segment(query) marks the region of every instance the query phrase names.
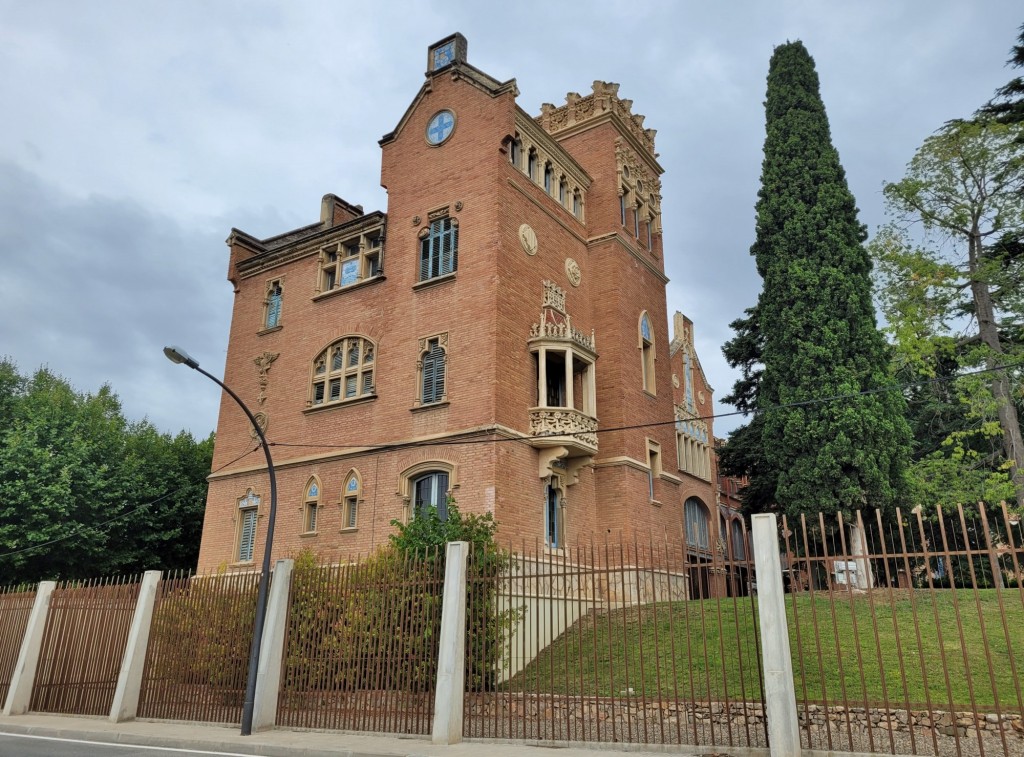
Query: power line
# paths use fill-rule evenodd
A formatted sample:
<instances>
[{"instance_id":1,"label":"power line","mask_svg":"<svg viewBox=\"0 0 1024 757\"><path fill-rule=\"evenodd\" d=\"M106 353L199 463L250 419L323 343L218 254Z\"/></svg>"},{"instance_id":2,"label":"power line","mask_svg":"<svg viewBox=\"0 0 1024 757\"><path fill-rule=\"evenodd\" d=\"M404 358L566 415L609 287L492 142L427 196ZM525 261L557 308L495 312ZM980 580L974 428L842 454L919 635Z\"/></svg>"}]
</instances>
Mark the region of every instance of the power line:
<instances>
[{"instance_id":1,"label":"power line","mask_svg":"<svg viewBox=\"0 0 1024 757\"><path fill-rule=\"evenodd\" d=\"M583 434L601 434L674 425L680 420L703 421L736 416L743 416L792 408L842 401L875 394L950 382L971 376L1015 368L1024 367L1024 363L1010 363L989 368L979 369L951 376L944 376L863 390L856 392L774 405L750 411L740 410L693 417L606 428L599 428L594 431L585 431L548 434L552 436L575 436ZM528 443L528 439L544 438L543 434L526 437L516 437L476 439L480 435L491 436L496 433L496 428L467 433L460 439L368 444L291 443L287 442L270 442L270 446L296 448L345 449L364 450L368 452L394 451L409 448L511 442Z\"/></svg>"}]
</instances>

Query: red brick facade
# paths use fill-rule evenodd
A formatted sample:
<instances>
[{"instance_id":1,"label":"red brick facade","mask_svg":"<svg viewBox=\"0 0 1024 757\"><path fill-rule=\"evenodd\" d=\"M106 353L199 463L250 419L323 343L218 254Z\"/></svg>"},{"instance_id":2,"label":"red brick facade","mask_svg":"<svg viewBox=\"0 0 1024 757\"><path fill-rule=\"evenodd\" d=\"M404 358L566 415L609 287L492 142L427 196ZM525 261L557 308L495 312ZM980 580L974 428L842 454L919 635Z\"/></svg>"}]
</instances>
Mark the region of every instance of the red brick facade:
<instances>
[{"instance_id":1,"label":"red brick facade","mask_svg":"<svg viewBox=\"0 0 1024 757\"><path fill-rule=\"evenodd\" d=\"M317 223L262 241L233 229L228 277L236 291L224 380L264 419L279 477L275 557L307 547L339 560L386 543L392 520L413 517L416 477L434 470L447 474L450 493L464 512L493 512L503 538L571 545L583 539L683 532L683 501L697 496L711 514L717 510L712 457L700 475L682 470L677 457L677 420L687 401L683 354L690 354L696 416L711 416L711 395L692 349L692 330L669 339L660 208L660 169L654 153L654 134L617 94L618 85L595 82L593 92L531 117L516 105L516 81L500 83L465 62L465 40L452 37L454 62L430 56L432 71L393 132L383 137L381 182L388 192L388 212L369 213L328 194ZM246 567L261 559L269 501L266 470L247 421L229 398L221 406L199 568ZM249 490L261 499L253 532L242 501ZM355 515L342 489L355 473ZM457 232L457 259L446 246ZM252 544L251 554L240 553L240 541ZM443 362L444 382L432 372Z\"/></svg>"}]
</instances>

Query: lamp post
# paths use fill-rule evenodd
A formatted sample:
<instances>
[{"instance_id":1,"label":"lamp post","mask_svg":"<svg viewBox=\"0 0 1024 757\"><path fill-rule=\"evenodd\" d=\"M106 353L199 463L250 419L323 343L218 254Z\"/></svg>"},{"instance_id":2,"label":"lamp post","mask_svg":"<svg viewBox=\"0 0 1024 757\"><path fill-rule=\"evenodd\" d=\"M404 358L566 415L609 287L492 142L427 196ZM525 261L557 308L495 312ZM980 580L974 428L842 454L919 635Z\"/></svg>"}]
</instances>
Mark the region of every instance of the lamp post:
<instances>
[{"instance_id":1,"label":"lamp post","mask_svg":"<svg viewBox=\"0 0 1024 757\"><path fill-rule=\"evenodd\" d=\"M241 407L251 423L257 434L266 457L270 487L270 507L264 551L259 583L253 636L250 652L246 690L242 713L241 736L251 735L254 709L256 682L262 637L265 620L270 571L270 564L275 525L277 498L277 491L275 470L267 440L255 417L238 395L216 377L200 368L198 362L180 348L173 346L166 346L163 350L167 358L177 364L183 364L215 382Z\"/></svg>"}]
</instances>

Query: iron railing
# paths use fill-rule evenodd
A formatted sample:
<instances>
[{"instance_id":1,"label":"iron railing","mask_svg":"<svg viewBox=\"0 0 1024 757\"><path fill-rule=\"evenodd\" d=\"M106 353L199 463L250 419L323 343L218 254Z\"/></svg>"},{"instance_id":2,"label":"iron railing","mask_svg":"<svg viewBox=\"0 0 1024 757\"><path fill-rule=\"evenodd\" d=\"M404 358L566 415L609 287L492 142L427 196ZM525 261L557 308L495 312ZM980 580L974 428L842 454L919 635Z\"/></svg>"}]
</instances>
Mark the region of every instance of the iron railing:
<instances>
[{"instance_id":1,"label":"iron railing","mask_svg":"<svg viewBox=\"0 0 1024 757\"><path fill-rule=\"evenodd\" d=\"M752 562L733 559L725 540L717 549L698 551L664 538L654 541L579 546L573 549L545 550L540 544L508 551L469 578L467 655L468 661L464 730L465 737L577 742L619 742L761 747L767 744L756 608L751 592L756 580Z\"/></svg>"},{"instance_id":2,"label":"iron railing","mask_svg":"<svg viewBox=\"0 0 1024 757\"><path fill-rule=\"evenodd\" d=\"M887 516L878 511L845 520L842 515L782 519L782 532L789 588L790 633L803 744L808 748L881 753L951 755L1024 755L1024 702L1020 680L1024 621L1021 527L1004 506L921 510Z\"/></svg>"},{"instance_id":3,"label":"iron railing","mask_svg":"<svg viewBox=\"0 0 1024 757\"><path fill-rule=\"evenodd\" d=\"M277 721L282 726L429 735L432 723L444 569L443 549L428 548L419 557L386 552L346 565L321 566L299 559L293 573Z\"/></svg>"},{"instance_id":4,"label":"iron railing","mask_svg":"<svg viewBox=\"0 0 1024 757\"><path fill-rule=\"evenodd\" d=\"M249 653L253 633L259 574L255 572L198 576L178 571L161 580L155 601L138 708L139 717L191 721L240 724L241 720Z\"/></svg>"},{"instance_id":5,"label":"iron railing","mask_svg":"<svg viewBox=\"0 0 1024 757\"><path fill-rule=\"evenodd\" d=\"M36 588L27 586L0 587L0 703L5 702L20 651L21 646L36 595Z\"/></svg>"},{"instance_id":6,"label":"iron railing","mask_svg":"<svg viewBox=\"0 0 1024 757\"><path fill-rule=\"evenodd\" d=\"M112 704L131 622L140 589L140 577L135 576L61 582L51 596L29 708L33 711L81 715L108 715Z\"/></svg>"}]
</instances>

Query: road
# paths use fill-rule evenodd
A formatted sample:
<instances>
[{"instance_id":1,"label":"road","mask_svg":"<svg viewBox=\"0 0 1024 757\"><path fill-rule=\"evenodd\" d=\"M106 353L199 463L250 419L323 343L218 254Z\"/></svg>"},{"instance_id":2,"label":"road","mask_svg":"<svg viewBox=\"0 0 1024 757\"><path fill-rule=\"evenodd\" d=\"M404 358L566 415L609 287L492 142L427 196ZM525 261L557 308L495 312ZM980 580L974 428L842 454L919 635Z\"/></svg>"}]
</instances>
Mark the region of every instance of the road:
<instances>
[{"instance_id":1,"label":"road","mask_svg":"<svg viewBox=\"0 0 1024 757\"><path fill-rule=\"evenodd\" d=\"M182 757L186 755L213 755L219 757L255 757L252 755L241 755L229 752L218 752L116 744L47 737L9 734L0 734L0 757Z\"/></svg>"}]
</instances>

